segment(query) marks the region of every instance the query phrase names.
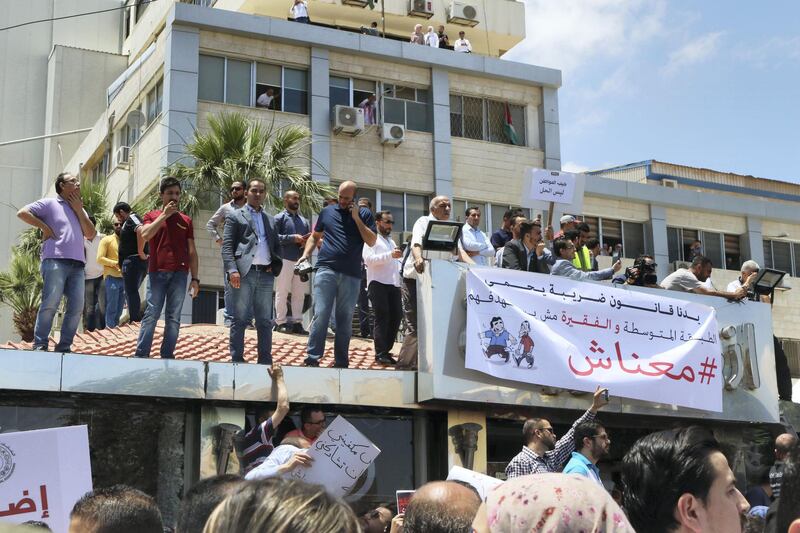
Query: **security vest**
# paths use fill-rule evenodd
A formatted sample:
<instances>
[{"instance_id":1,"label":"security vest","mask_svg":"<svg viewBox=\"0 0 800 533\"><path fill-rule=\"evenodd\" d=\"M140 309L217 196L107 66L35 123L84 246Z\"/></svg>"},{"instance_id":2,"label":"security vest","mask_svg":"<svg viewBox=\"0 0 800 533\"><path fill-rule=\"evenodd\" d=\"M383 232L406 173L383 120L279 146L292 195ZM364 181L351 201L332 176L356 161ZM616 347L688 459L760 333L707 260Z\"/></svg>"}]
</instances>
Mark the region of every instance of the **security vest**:
<instances>
[{"instance_id":1,"label":"security vest","mask_svg":"<svg viewBox=\"0 0 800 533\"><path fill-rule=\"evenodd\" d=\"M572 262L575 267L582 271L590 272L592 268L590 252L588 248L585 245L581 247L581 249L577 250L574 258Z\"/></svg>"}]
</instances>

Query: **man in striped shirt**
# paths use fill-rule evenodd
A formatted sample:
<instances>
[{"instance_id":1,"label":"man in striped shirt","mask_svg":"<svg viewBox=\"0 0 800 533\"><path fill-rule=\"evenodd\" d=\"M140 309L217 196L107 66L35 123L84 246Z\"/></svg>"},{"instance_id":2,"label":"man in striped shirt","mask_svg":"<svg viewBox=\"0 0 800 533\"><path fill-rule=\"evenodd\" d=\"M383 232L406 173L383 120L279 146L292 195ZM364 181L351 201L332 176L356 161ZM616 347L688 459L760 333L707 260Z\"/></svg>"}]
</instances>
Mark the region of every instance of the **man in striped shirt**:
<instances>
[{"instance_id":1,"label":"man in striped shirt","mask_svg":"<svg viewBox=\"0 0 800 533\"><path fill-rule=\"evenodd\" d=\"M267 370L277 389L277 404L274 412L263 420L259 419L257 424L243 437L241 457L245 474L262 463L274 449L273 439L279 426L289 411L289 404L288 393L284 379L283 371L280 365L275 364Z\"/></svg>"},{"instance_id":2,"label":"man in striped shirt","mask_svg":"<svg viewBox=\"0 0 800 533\"><path fill-rule=\"evenodd\" d=\"M562 467L575 449L574 432L577 425L586 422L593 421L598 410L608 403L604 395L606 389L598 386L594 394L592 406L580 417L573 424L569 431L560 439L556 442L556 436L553 428L549 421L539 418L527 419L523 427L523 434L526 443L521 452L510 461L505 471L508 479L530 474L560 472Z\"/></svg>"}]
</instances>

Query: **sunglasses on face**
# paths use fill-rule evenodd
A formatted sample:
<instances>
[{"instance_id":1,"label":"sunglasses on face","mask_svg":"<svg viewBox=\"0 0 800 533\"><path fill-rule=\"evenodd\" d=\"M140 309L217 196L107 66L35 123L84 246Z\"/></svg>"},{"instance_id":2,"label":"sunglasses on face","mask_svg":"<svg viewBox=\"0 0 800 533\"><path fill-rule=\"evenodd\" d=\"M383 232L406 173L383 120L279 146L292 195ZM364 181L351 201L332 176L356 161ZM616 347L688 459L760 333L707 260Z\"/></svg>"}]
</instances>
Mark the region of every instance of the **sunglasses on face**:
<instances>
[{"instance_id":1,"label":"sunglasses on face","mask_svg":"<svg viewBox=\"0 0 800 533\"><path fill-rule=\"evenodd\" d=\"M243 187L239 186L234 186L230 188L231 192L236 191L243 190Z\"/></svg>"}]
</instances>

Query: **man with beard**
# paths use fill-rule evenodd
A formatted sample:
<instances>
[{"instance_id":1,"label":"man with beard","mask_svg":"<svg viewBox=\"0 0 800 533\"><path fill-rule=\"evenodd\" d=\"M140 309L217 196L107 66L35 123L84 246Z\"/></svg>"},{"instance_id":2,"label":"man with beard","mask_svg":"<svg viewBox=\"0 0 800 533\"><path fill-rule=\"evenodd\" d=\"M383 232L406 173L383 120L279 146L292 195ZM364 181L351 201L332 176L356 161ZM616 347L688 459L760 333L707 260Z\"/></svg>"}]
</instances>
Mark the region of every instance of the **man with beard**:
<instances>
[{"instance_id":1,"label":"man with beard","mask_svg":"<svg viewBox=\"0 0 800 533\"><path fill-rule=\"evenodd\" d=\"M506 474L508 478L512 478L535 473L544 473L559 472L571 453L575 450L575 430L580 424L594 421L597 411L608 403L604 393L608 390L598 386L594 394L592 406L580 417L573 424L569 431L557 442L555 432L549 421L539 418L527 419L523 426L523 435L526 443L521 452L512 459L506 468Z\"/></svg>"},{"instance_id":2,"label":"man with beard","mask_svg":"<svg viewBox=\"0 0 800 533\"><path fill-rule=\"evenodd\" d=\"M115 217L113 225L114 234L103 237L99 244L96 260L104 269L103 273L105 288L105 326L109 328L117 327L121 316L125 300L122 273L119 261L119 243L122 221L119 217Z\"/></svg>"},{"instance_id":3,"label":"man with beard","mask_svg":"<svg viewBox=\"0 0 800 533\"><path fill-rule=\"evenodd\" d=\"M229 202L223 203L208 221L206 228L214 239L217 245L222 246L223 240L222 234L227 216L244 206L246 202L246 196L245 183L241 181L235 181L231 183L229 191L231 199ZM224 275L224 304L223 317L225 326L230 326L233 319L233 307L230 284L226 275Z\"/></svg>"},{"instance_id":4,"label":"man with beard","mask_svg":"<svg viewBox=\"0 0 800 533\"><path fill-rule=\"evenodd\" d=\"M574 443L576 451L572 452L571 458L562 472L566 474L578 474L589 478L603 486L599 470L596 463L609 455L611 442L606 430L596 419L595 421L578 424L575 428L574 435Z\"/></svg>"},{"instance_id":5,"label":"man with beard","mask_svg":"<svg viewBox=\"0 0 800 533\"><path fill-rule=\"evenodd\" d=\"M302 313L306 282L301 281L300 276L294 274L294 268L297 261L302 254L307 240L310 236L310 228L309 221L299 213L300 201L300 193L289 189L284 194L283 200L285 209L275 216L275 223L283 261L283 267L275 282L276 330L288 333L307 334L302 325ZM291 315L287 316L287 300L291 307Z\"/></svg>"}]
</instances>

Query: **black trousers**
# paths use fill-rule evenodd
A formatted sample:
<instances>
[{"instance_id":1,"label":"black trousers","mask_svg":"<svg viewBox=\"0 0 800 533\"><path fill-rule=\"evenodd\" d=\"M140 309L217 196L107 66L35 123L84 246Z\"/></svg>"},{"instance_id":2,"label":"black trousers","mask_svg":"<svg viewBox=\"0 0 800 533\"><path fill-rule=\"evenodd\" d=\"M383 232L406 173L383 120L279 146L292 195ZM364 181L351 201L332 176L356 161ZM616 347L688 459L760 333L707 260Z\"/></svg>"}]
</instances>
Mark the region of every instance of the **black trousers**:
<instances>
[{"instance_id":1,"label":"black trousers","mask_svg":"<svg viewBox=\"0 0 800 533\"><path fill-rule=\"evenodd\" d=\"M402 304L400 288L375 281L371 281L367 289L368 294L374 313L374 323L373 334L376 355L388 354L393 347L402 318Z\"/></svg>"}]
</instances>

